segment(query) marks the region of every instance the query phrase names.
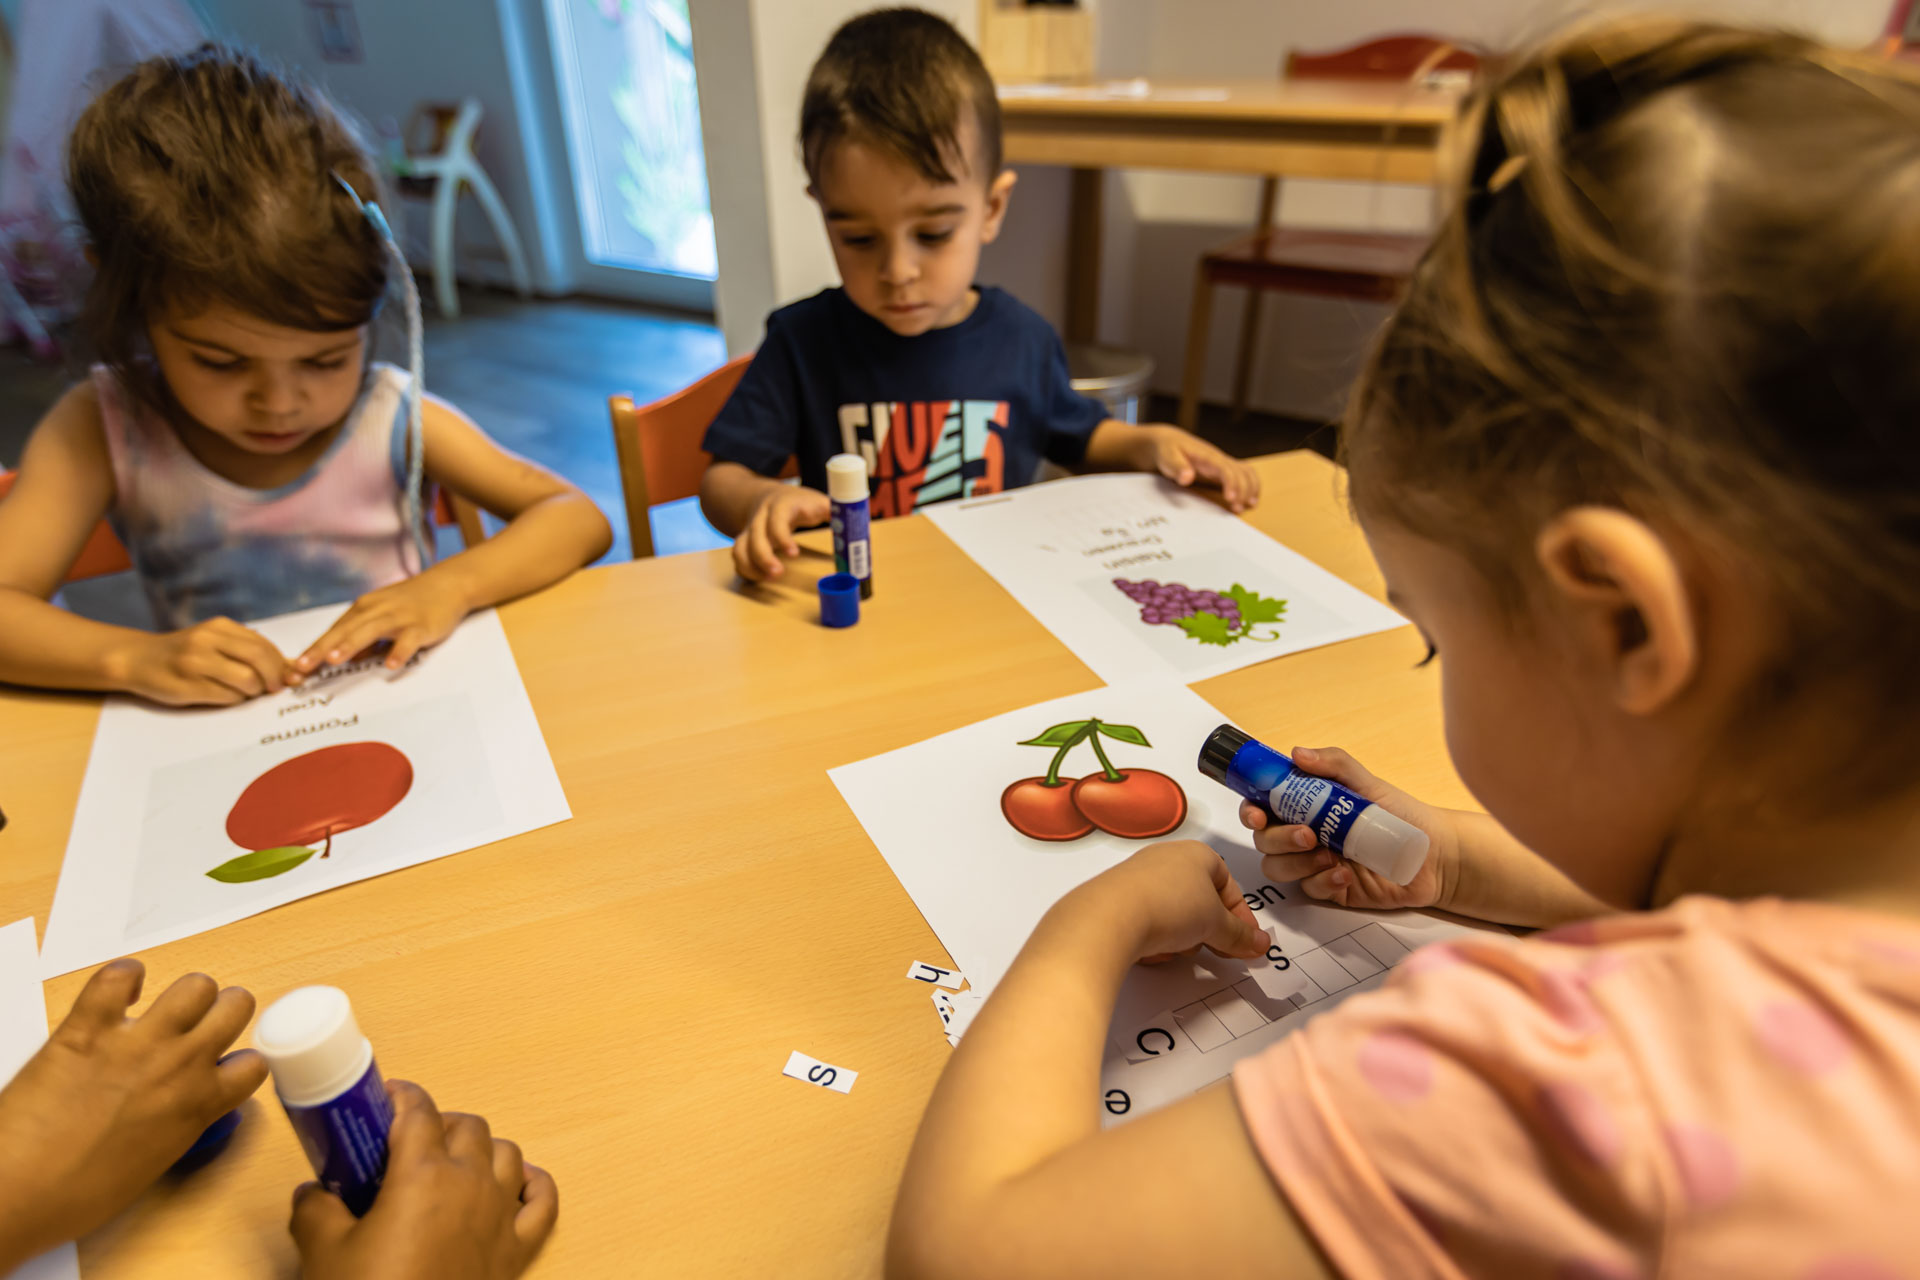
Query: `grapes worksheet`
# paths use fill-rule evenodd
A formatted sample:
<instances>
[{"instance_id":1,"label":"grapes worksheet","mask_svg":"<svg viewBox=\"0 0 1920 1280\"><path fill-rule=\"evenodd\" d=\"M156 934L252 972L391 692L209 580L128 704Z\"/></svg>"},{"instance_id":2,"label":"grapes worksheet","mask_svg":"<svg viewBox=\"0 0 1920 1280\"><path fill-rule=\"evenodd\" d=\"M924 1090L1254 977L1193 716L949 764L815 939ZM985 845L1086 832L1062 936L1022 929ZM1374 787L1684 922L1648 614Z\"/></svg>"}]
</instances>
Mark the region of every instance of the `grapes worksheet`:
<instances>
[{"instance_id":1,"label":"grapes worksheet","mask_svg":"<svg viewBox=\"0 0 1920 1280\"><path fill-rule=\"evenodd\" d=\"M1347 996L1377 986L1395 962L1426 941L1471 933L1469 929L1414 912L1374 913L1325 906L1265 879L1250 834L1237 822L1238 796L1198 773L1198 748L1225 717L1197 694L1172 680L1103 688L1012 712L828 772L850 808L977 993L991 992L1045 911L1067 891L1158 839L1197 839L1225 857L1261 925L1271 931L1274 947L1259 963L1224 960L1209 953L1132 970L1119 996L1103 1076L1103 1114L1111 1121L1160 1105L1223 1077L1233 1065Z\"/></svg>"},{"instance_id":2,"label":"grapes worksheet","mask_svg":"<svg viewBox=\"0 0 1920 1280\"><path fill-rule=\"evenodd\" d=\"M109 698L101 712L41 953L45 978L217 927L322 891L462 851L565 820L571 814L499 619L490 610L468 618L447 640L390 674L375 656L320 670L296 688L227 708L166 709L125 697ZM260 621L252 626L287 655L298 654L340 616L341 605Z\"/></svg>"},{"instance_id":3,"label":"grapes worksheet","mask_svg":"<svg viewBox=\"0 0 1920 1280\"><path fill-rule=\"evenodd\" d=\"M1399 614L1213 503L1156 476L1129 474L1066 479L963 502L937 504L923 512L1107 683L1171 676L1187 684L1282 655L1404 625Z\"/></svg>"}]
</instances>

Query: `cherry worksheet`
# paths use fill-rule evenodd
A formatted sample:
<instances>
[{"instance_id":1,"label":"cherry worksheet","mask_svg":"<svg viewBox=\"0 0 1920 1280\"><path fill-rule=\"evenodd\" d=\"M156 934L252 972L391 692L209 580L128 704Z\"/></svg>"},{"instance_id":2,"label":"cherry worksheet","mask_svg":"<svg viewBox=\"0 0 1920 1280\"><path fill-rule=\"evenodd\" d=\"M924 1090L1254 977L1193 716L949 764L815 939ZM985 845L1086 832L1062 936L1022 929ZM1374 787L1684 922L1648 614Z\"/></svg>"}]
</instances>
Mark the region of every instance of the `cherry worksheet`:
<instances>
[{"instance_id":1,"label":"cherry worksheet","mask_svg":"<svg viewBox=\"0 0 1920 1280\"><path fill-rule=\"evenodd\" d=\"M962 502L935 504L923 513L1108 684L1167 676L1190 683L1283 655L1404 625L1401 615L1221 508L1156 476L1128 474L1065 479Z\"/></svg>"},{"instance_id":2,"label":"cherry worksheet","mask_svg":"<svg viewBox=\"0 0 1920 1280\"><path fill-rule=\"evenodd\" d=\"M506 838L569 818L568 806L498 617L487 610L468 618L446 641L390 674L375 657L321 670L301 687L227 708L165 709L128 697L109 697L100 716L39 961L45 978L220 926L309 895ZM286 655L297 655L341 614L335 605L253 624Z\"/></svg>"},{"instance_id":3,"label":"cherry worksheet","mask_svg":"<svg viewBox=\"0 0 1920 1280\"><path fill-rule=\"evenodd\" d=\"M1209 954L1133 969L1119 995L1103 1077L1103 1113L1111 1122L1159 1105L1223 1077L1237 1059L1264 1047L1347 996L1377 986L1394 963L1424 942L1472 931L1416 912L1364 912L1322 905L1265 878L1249 833L1237 822L1238 796L1198 772L1199 746L1226 718L1191 689L1166 681L1098 689L1002 715L828 772L835 785L975 991L990 993L1048 907L1067 891L1158 839L1196 839L1225 857L1259 922L1275 943L1265 959L1247 964Z\"/></svg>"}]
</instances>

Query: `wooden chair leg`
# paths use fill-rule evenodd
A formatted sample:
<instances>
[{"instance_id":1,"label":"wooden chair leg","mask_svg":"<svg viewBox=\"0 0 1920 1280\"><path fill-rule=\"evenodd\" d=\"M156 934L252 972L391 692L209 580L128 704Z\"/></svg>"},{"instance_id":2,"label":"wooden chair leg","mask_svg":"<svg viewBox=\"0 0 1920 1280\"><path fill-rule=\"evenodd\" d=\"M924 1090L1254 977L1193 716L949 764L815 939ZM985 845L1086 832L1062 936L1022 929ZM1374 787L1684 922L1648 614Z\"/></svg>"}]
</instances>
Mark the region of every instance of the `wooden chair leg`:
<instances>
[{"instance_id":1,"label":"wooden chair leg","mask_svg":"<svg viewBox=\"0 0 1920 1280\"><path fill-rule=\"evenodd\" d=\"M1188 431L1196 431L1201 392L1205 376L1213 293L1213 284L1203 261L1196 269L1193 299L1190 315L1177 425Z\"/></svg>"},{"instance_id":2,"label":"wooden chair leg","mask_svg":"<svg viewBox=\"0 0 1920 1280\"><path fill-rule=\"evenodd\" d=\"M1248 400L1251 374L1265 294L1263 290L1249 288L1242 315L1234 375L1230 421L1237 423L1244 418Z\"/></svg>"}]
</instances>

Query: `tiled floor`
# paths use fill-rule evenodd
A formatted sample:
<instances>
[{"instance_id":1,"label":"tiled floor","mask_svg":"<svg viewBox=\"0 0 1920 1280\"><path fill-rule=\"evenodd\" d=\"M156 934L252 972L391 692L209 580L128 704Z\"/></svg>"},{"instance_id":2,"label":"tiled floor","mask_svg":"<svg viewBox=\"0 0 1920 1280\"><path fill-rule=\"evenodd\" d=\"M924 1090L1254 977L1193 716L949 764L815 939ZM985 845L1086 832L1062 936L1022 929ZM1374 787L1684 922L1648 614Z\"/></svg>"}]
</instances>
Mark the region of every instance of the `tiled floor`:
<instances>
[{"instance_id":1,"label":"tiled floor","mask_svg":"<svg viewBox=\"0 0 1920 1280\"><path fill-rule=\"evenodd\" d=\"M725 354L720 331L702 319L588 299L525 301L495 292L466 290L460 319L445 321L429 314L426 324L426 385L464 410L506 447L540 462L576 483L599 504L615 528L615 542L605 561L629 559L630 547L606 405L608 395L626 391L642 403L676 390L723 362ZM0 349L0 467L15 466L31 428L79 372L35 363L18 348ZM1305 446L1331 452L1333 432L1325 426L1252 413L1235 425L1215 406L1204 408L1200 433L1240 457ZM654 537L661 554L723 544L701 517L694 499L654 509ZM105 578L70 592L71 603L84 612L123 617L130 583ZM1151 397L1144 409L1150 420L1170 421L1175 407L1167 397Z\"/></svg>"}]
</instances>

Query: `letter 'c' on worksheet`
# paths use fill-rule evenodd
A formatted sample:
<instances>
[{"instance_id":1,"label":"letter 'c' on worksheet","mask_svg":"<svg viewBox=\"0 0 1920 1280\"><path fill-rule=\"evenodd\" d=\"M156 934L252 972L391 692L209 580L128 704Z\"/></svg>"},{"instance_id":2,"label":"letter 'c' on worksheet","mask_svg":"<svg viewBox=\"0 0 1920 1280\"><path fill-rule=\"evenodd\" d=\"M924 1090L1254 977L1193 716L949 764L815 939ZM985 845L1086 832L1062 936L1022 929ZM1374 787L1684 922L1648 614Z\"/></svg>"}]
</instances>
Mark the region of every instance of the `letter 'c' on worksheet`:
<instances>
[{"instance_id":1,"label":"letter 'c' on worksheet","mask_svg":"<svg viewBox=\"0 0 1920 1280\"><path fill-rule=\"evenodd\" d=\"M849 1093L858 1075L856 1071L827 1064L798 1051L793 1050L783 1070L783 1074L794 1079L845 1094Z\"/></svg>"}]
</instances>

